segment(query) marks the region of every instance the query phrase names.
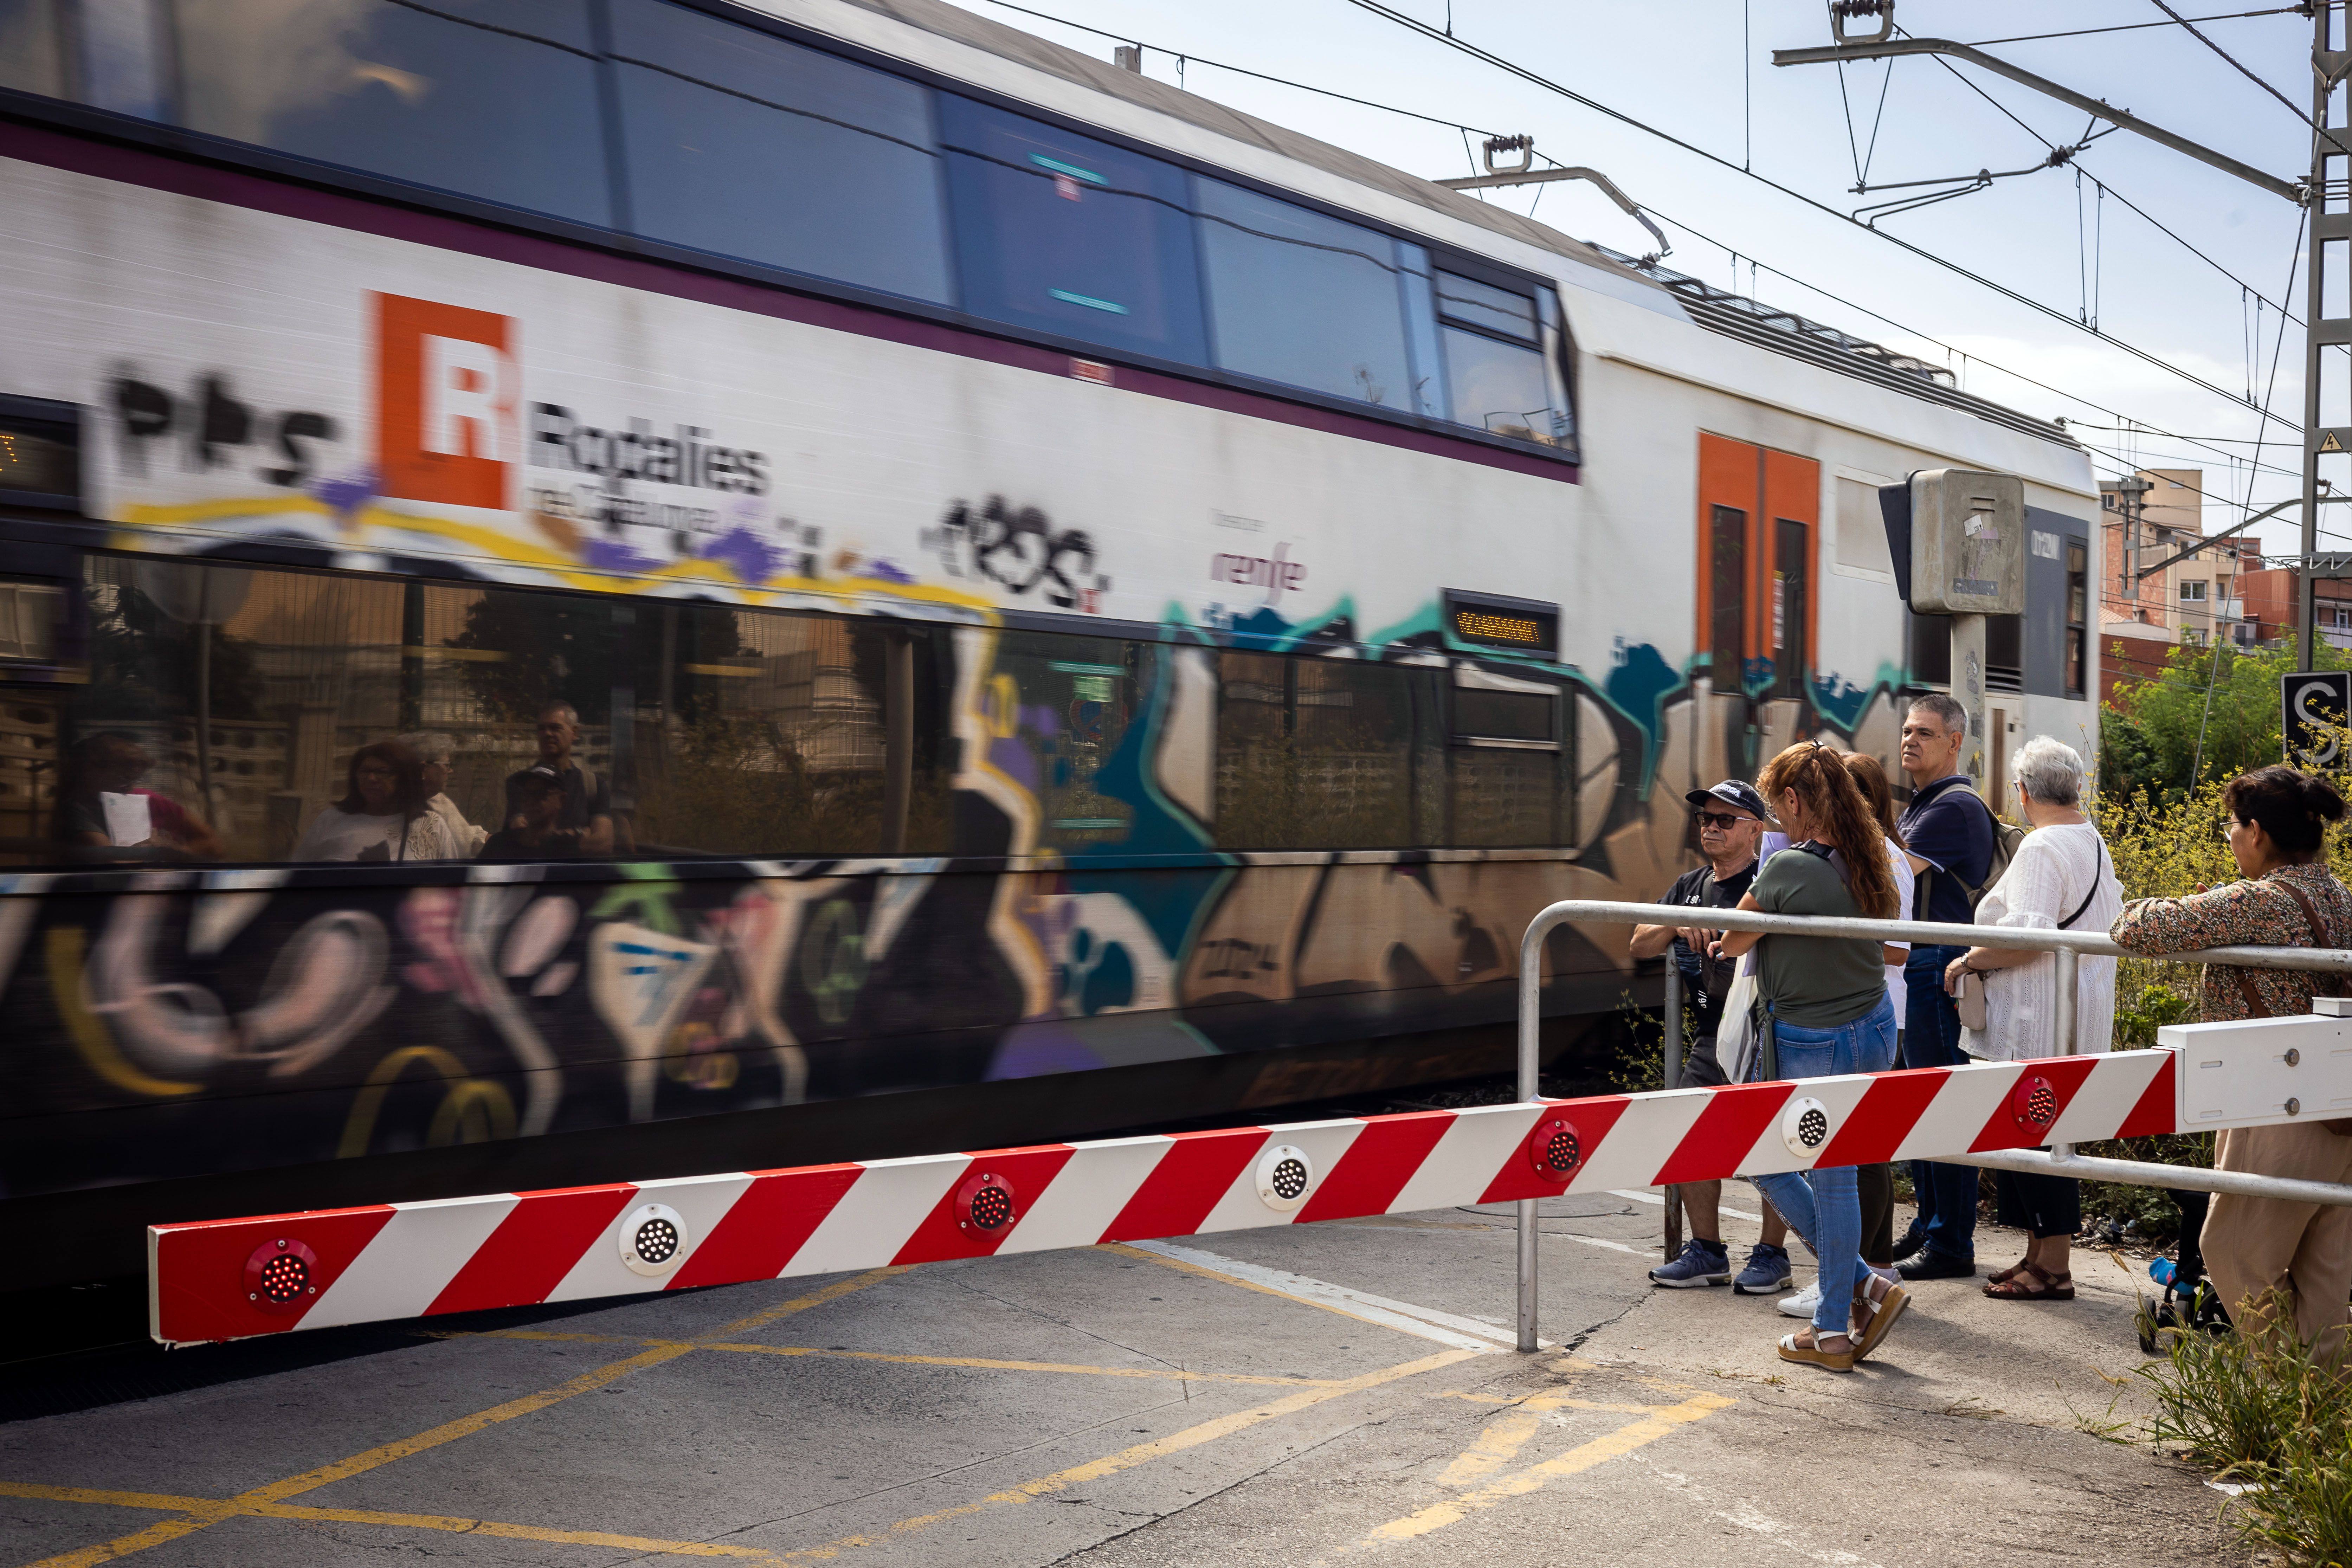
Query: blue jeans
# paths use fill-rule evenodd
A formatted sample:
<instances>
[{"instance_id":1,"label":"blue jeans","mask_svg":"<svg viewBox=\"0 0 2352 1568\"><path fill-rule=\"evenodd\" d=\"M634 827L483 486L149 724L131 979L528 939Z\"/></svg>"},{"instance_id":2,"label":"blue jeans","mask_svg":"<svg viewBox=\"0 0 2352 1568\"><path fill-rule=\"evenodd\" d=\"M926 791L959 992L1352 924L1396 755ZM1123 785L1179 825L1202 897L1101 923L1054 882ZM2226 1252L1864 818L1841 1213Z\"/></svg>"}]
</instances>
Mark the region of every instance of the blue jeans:
<instances>
[{"instance_id":1,"label":"blue jeans","mask_svg":"<svg viewBox=\"0 0 2352 1568\"><path fill-rule=\"evenodd\" d=\"M1907 1000L1903 1066L1907 1068L1959 1066L1967 1060L1959 1047L1960 1026L1954 1000L1944 989L1944 971L1967 950L1958 946L1914 946L1905 967ZM1973 1261L1979 1177L1976 1167L1915 1160L1907 1163L1918 1207L1917 1226L1928 1252L1964 1261Z\"/></svg>"},{"instance_id":2,"label":"blue jeans","mask_svg":"<svg viewBox=\"0 0 2352 1568\"><path fill-rule=\"evenodd\" d=\"M1788 1223L1817 1252L1822 1292L1812 1322L1816 1337L1849 1334L1852 1296L1866 1288L1872 1271L1860 1256L1861 1217L1854 1169L1850 1166L1755 1176L1752 1181ZM1832 1029L1805 1028L1780 1022L1776 1027L1779 1064L1783 1079L1794 1079L1888 1070L1895 1062L1896 1026L1892 999L1882 997L1876 1008L1858 1020Z\"/></svg>"}]
</instances>

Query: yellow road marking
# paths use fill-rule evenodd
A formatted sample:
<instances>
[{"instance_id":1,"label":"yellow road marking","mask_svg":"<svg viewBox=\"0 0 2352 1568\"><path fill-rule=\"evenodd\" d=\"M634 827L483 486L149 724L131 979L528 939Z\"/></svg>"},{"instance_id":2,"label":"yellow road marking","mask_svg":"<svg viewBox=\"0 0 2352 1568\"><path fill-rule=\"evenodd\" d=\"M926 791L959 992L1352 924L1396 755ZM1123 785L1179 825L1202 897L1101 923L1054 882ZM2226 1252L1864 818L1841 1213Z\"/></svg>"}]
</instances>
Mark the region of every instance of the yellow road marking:
<instances>
[{"instance_id":1,"label":"yellow road marking","mask_svg":"<svg viewBox=\"0 0 2352 1568\"><path fill-rule=\"evenodd\" d=\"M905 1269L886 1267L854 1276L685 1341L666 1342L562 1384L290 1478L218 1501L204 1501L182 1519L159 1521L140 1531L42 1561L27 1568L87 1568L169 1542L238 1514L269 1513L266 1506L355 1476L608 1385L633 1372L685 1356L712 1342L729 1340L869 1286ZM572 1539L569 1536L548 1535L530 1539ZM739 1555L731 1552L705 1554Z\"/></svg>"},{"instance_id":2,"label":"yellow road marking","mask_svg":"<svg viewBox=\"0 0 2352 1568\"><path fill-rule=\"evenodd\" d=\"M774 1563L774 1554L761 1549L716 1543L636 1537L598 1531L567 1531L500 1521L365 1510L329 1508L281 1503L240 1504L190 1497L0 1482L0 1495L178 1511L202 1517L205 1525L236 1515L420 1529L561 1543L593 1545L662 1555L735 1558ZM89 1556L86 1552L47 1560L51 1563L103 1563L110 1558ZM189 1523L173 1520L166 1525Z\"/></svg>"},{"instance_id":3,"label":"yellow road marking","mask_svg":"<svg viewBox=\"0 0 2352 1568\"><path fill-rule=\"evenodd\" d=\"M1106 1244L1099 1249L1120 1254L1227 1285L1325 1310L1377 1328L1392 1329L1393 1325L1377 1322L1334 1304L1302 1296L1228 1274L1187 1260L1171 1258L1124 1244Z\"/></svg>"},{"instance_id":4,"label":"yellow road marking","mask_svg":"<svg viewBox=\"0 0 2352 1568\"><path fill-rule=\"evenodd\" d=\"M1021 1504L1216 1440L1255 1426L1340 1396L1460 1363L1488 1352L1455 1349L1349 1379L1328 1387L1309 1389L1272 1403L1213 1419L1161 1438L1009 1488L972 1503L898 1521L878 1533L845 1536L819 1546L779 1553L782 1562L793 1563L834 1558L845 1552L904 1537L935 1524L999 1506Z\"/></svg>"},{"instance_id":5,"label":"yellow road marking","mask_svg":"<svg viewBox=\"0 0 2352 1568\"><path fill-rule=\"evenodd\" d=\"M1657 1405L1589 1401L1556 1395L1495 1395L1455 1390L1449 1390L1430 1394L1431 1398L1448 1398L1483 1405L1573 1409L1639 1415L1644 1415L1658 1409ZM1534 1404L1538 1398L1543 1402L1539 1406Z\"/></svg>"},{"instance_id":6,"label":"yellow road marking","mask_svg":"<svg viewBox=\"0 0 2352 1568\"><path fill-rule=\"evenodd\" d=\"M1639 1448L1683 1426L1738 1403L1721 1395L1699 1394L1675 1406L1654 1407L1646 1416L1549 1460L1528 1467L1454 1499L1433 1505L1377 1528L1353 1549L1377 1547L1416 1539L1458 1521L1469 1513L1541 1489L1552 1479L1574 1475Z\"/></svg>"},{"instance_id":7,"label":"yellow road marking","mask_svg":"<svg viewBox=\"0 0 2352 1568\"><path fill-rule=\"evenodd\" d=\"M892 1363L1087 1375L1118 1378L1303 1387L1332 1387L1342 1380L1272 1375L1197 1372L1168 1368L1139 1368L841 1350L826 1348L699 1342L693 1346L701 1350L791 1357L853 1359ZM431 1338L491 1337L531 1341L557 1341L653 1346L681 1342L633 1337L515 1330L433 1332Z\"/></svg>"}]
</instances>

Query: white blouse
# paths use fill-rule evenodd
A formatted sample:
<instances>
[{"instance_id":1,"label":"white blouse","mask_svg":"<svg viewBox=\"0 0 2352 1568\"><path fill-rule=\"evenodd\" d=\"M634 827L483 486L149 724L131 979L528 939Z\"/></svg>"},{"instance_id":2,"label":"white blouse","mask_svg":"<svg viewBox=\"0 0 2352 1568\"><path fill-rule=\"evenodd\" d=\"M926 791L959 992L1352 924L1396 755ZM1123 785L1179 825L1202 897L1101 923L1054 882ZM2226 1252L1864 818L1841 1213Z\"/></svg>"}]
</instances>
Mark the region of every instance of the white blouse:
<instances>
[{"instance_id":1,"label":"white blouse","mask_svg":"<svg viewBox=\"0 0 2352 1568\"><path fill-rule=\"evenodd\" d=\"M2080 907L2068 930L2104 934L2122 910L2122 891L2095 827L2087 823L2042 826L2028 833L2000 881L1982 897L1974 923L2034 930L2054 930ZM2056 956L2044 952L2026 965L1986 971L1987 1028L1963 1029L1960 1043L1965 1053L1979 1059L2015 1060L2053 1055ZM2110 1049L2116 976L2116 958L2084 955L2077 962L2076 1054L2105 1053Z\"/></svg>"},{"instance_id":2,"label":"white blouse","mask_svg":"<svg viewBox=\"0 0 2352 1568\"><path fill-rule=\"evenodd\" d=\"M331 805L321 808L289 857L296 861L356 861L366 849L382 846L389 858L411 861L459 858L461 853L454 845L443 818L429 810L408 822L404 846L401 817L396 813L381 816L345 812Z\"/></svg>"}]
</instances>

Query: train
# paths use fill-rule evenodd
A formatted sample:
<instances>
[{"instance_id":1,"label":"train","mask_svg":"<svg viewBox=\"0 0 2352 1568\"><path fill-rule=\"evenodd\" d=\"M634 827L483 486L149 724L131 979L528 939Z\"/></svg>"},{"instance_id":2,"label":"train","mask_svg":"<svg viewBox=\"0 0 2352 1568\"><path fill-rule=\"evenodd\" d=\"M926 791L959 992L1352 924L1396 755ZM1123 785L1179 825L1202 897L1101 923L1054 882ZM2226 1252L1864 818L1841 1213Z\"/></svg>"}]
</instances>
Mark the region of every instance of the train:
<instances>
[{"instance_id":1,"label":"train","mask_svg":"<svg viewBox=\"0 0 2352 1568\"><path fill-rule=\"evenodd\" d=\"M1499 1068L1510 1048L1519 933L1556 899L1654 899L1694 859L1684 795L1807 737L1893 759L1906 696L1948 682L1944 622L1901 601L1877 491L1937 466L2019 476L2031 534L2025 613L1989 626L1992 779L2030 733L2095 747L2097 483L2065 429L1960 390L1950 372L932 0L320 0L289 12L219 0L105 28L68 26L61 0L27 0L0 85L0 181L14 236L0 273L0 1209L39 1237L13 1286L137 1273L147 1224L1034 1142L1431 1084ZM1544 950L1545 1049L1564 1062L1651 979L1634 973L1621 930L1563 928ZM429 788L440 853L411 855L412 798L372 853L326 849L389 778ZM534 770L557 777L571 827L493 858Z\"/></svg>"}]
</instances>

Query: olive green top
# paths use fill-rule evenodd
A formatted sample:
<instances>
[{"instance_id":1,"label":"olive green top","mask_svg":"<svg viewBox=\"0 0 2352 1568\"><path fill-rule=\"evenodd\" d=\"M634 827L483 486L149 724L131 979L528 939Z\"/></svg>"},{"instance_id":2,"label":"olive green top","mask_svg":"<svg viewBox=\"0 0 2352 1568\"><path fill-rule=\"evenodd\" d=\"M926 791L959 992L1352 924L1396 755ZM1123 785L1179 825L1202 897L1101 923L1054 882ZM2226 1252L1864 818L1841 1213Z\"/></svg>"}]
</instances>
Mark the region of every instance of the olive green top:
<instances>
[{"instance_id":1,"label":"olive green top","mask_svg":"<svg viewBox=\"0 0 2352 1568\"><path fill-rule=\"evenodd\" d=\"M1759 994L1780 1021L1807 1028L1832 1029L1867 1016L1888 993L1880 942L1867 939L1768 934L1759 941ZM1792 847L1771 855L1749 889L1760 909L1769 913L1864 918L1835 865L1819 855Z\"/></svg>"}]
</instances>

